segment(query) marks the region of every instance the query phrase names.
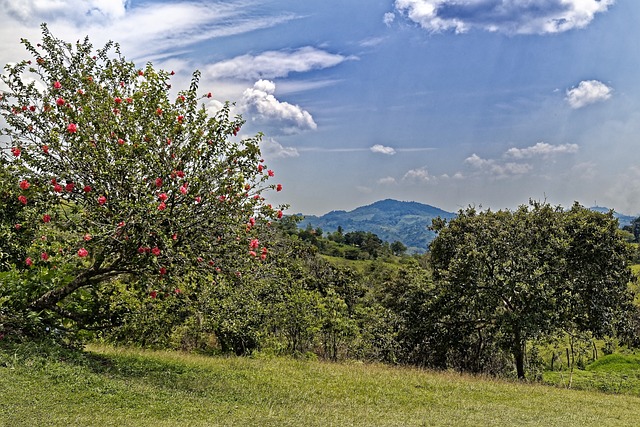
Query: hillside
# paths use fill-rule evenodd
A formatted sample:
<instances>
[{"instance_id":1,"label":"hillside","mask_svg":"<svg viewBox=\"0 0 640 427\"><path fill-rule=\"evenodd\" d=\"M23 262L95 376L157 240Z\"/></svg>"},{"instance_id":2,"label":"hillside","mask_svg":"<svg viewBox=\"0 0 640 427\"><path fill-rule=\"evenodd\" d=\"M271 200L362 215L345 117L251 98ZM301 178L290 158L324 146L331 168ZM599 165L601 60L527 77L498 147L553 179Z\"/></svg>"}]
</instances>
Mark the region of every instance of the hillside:
<instances>
[{"instance_id":1,"label":"hillside","mask_svg":"<svg viewBox=\"0 0 640 427\"><path fill-rule=\"evenodd\" d=\"M640 415L640 398L632 395L609 395L592 391L576 391L535 384L500 381L457 374L352 362L344 364L270 357L243 358L198 356L175 352L156 352L133 349L91 346L87 355L51 354L24 355L20 349L5 351L0 348L0 385L2 400L0 407L0 426L153 426L416 426L420 425L439 426L636 426Z\"/></svg>"},{"instance_id":2,"label":"hillside","mask_svg":"<svg viewBox=\"0 0 640 427\"><path fill-rule=\"evenodd\" d=\"M435 236L434 232L428 229L435 217L454 218L455 214L432 206L415 202L409 202L387 199L349 211L333 211L321 216L305 216L298 226L305 229L309 224L313 228L320 228L325 232L335 232L340 225L345 233L353 231L362 231L374 233L383 240L389 242L400 241L407 247L409 253L421 253L426 251L429 244Z\"/></svg>"}]
</instances>

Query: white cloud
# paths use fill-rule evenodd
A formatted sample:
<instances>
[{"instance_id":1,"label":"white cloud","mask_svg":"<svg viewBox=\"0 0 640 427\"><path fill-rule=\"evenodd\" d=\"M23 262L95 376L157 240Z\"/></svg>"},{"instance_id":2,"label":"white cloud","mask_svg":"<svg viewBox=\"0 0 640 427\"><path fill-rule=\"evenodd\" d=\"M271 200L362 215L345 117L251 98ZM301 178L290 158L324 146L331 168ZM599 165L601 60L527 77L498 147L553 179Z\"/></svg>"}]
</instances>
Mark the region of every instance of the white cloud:
<instances>
[{"instance_id":1,"label":"white cloud","mask_svg":"<svg viewBox=\"0 0 640 427\"><path fill-rule=\"evenodd\" d=\"M504 178L510 176L521 175L526 174L533 170L533 166L527 163L517 163L513 162L501 163L493 159L484 159L475 154L465 159L465 162L473 167L498 178Z\"/></svg>"},{"instance_id":2,"label":"white cloud","mask_svg":"<svg viewBox=\"0 0 640 427\"><path fill-rule=\"evenodd\" d=\"M379 183L377 184L386 185L392 185L397 183L396 179L393 177L389 177L391 176L383 178L382 178L377 181Z\"/></svg>"},{"instance_id":3,"label":"white cloud","mask_svg":"<svg viewBox=\"0 0 640 427\"><path fill-rule=\"evenodd\" d=\"M307 72L313 70L333 67L347 60L354 59L356 57L346 57L342 55L330 53L310 46L306 46L292 51L267 51L255 56L247 54L213 64L207 68L207 73L215 78L231 78L247 80L264 79L270 79L288 76L291 72Z\"/></svg>"},{"instance_id":4,"label":"white cloud","mask_svg":"<svg viewBox=\"0 0 640 427\"><path fill-rule=\"evenodd\" d=\"M42 20L49 21L55 20L63 18L76 21L85 19L101 21L114 19L124 17L128 0L67 0L63 1L59 0L49 1L27 0L16 1L8 0L0 0L0 7L8 15L21 22L39 25Z\"/></svg>"},{"instance_id":5,"label":"white cloud","mask_svg":"<svg viewBox=\"0 0 640 427\"><path fill-rule=\"evenodd\" d=\"M578 109L586 106L595 103L607 100L612 97L612 88L596 80L589 80L585 81L581 81L577 87L574 87L566 91L566 100L573 109Z\"/></svg>"},{"instance_id":6,"label":"white cloud","mask_svg":"<svg viewBox=\"0 0 640 427\"><path fill-rule=\"evenodd\" d=\"M262 143L261 150L264 154L273 158L290 158L299 157L299 151L294 147L285 147L278 142L272 138Z\"/></svg>"},{"instance_id":7,"label":"white cloud","mask_svg":"<svg viewBox=\"0 0 640 427\"><path fill-rule=\"evenodd\" d=\"M509 157L517 159L522 159L536 157L540 157L547 158L553 155L557 154L576 153L579 148L577 144L569 144L553 145L543 142L538 142L533 146L521 149L517 148L511 148L505 153L505 157Z\"/></svg>"},{"instance_id":8,"label":"white cloud","mask_svg":"<svg viewBox=\"0 0 640 427\"><path fill-rule=\"evenodd\" d=\"M614 4L615 0L479 0L471 1L449 0L395 0L395 10L431 33L450 31L461 33L474 29L511 34L538 34L557 33L587 26L594 18L596 14L607 11L610 6Z\"/></svg>"},{"instance_id":9,"label":"white cloud","mask_svg":"<svg viewBox=\"0 0 640 427\"><path fill-rule=\"evenodd\" d=\"M257 120L266 123L271 123L275 122L285 133L295 133L302 130L315 130L317 126L310 113L304 110L300 106L280 101L274 97L275 87L275 83L268 80L260 80L255 83L253 87L245 90L242 96L242 100L239 109L243 112L248 112L252 116L252 120Z\"/></svg>"},{"instance_id":10,"label":"white cloud","mask_svg":"<svg viewBox=\"0 0 640 427\"><path fill-rule=\"evenodd\" d=\"M394 22L395 18L395 14L391 12L386 12L383 17L383 21L385 25L389 26Z\"/></svg>"},{"instance_id":11,"label":"white cloud","mask_svg":"<svg viewBox=\"0 0 640 427\"><path fill-rule=\"evenodd\" d=\"M298 18L295 14L283 13L275 15L255 14L252 2L242 0L201 2L192 0L169 2L140 3L127 0L20 0L0 0L0 40L4 41L0 53L0 63L23 57L23 48L18 44L20 36L35 41L42 35L39 28L40 22L47 22L54 36L70 42L88 36L95 47L102 47L108 40L113 39L122 45L126 57L132 59L154 60L158 58L178 57L194 44L216 38L240 34L270 27Z\"/></svg>"},{"instance_id":12,"label":"white cloud","mask_svg":"<svg viewBox=\"0 0 640 427\"><path fill-rule=\"evenodd\" d=\"M410 170L404 175L403 180L407 181L416 182L422 182L424 183L432 181L436 179L436 177L429 174L428 170L424 167L422 168L414 169Z\"/></svg>"},{"instance_id":13,"label":"white cloud","mask_svg":"<svg viewBox=\"0 0 640 427\"><path fill-rule=\"evenodd\" d=\"M379 144L377 144L369 148L374 153L378 153L388 155L393 155L396 153L395 149L391 147L387 147Z\"/></svg>"}]
</instances>

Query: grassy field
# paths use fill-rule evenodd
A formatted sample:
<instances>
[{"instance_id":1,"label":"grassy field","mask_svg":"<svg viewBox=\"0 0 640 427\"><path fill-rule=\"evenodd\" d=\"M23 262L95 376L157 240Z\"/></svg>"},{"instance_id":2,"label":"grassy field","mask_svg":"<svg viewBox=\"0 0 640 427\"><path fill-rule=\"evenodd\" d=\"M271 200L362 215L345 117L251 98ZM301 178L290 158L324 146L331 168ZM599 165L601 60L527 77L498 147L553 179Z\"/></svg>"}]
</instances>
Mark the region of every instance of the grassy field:
<instances>
[{"instance_id":1,"label":"grassy field","mask_svg":"<svg viewBox=\"0 0 640 427\"><path fill-rule=\"evenodd\" d=\"M0 426L339 426L630 426L636 426L640 417L640 397L626 395L615 395L477 378L450 373L434 373L412 369L354 363L338 364L277 358L225 358L91 346L87 357L63 353L42 356L3 353L0 359Z\"/></svg>"}]
</instances>

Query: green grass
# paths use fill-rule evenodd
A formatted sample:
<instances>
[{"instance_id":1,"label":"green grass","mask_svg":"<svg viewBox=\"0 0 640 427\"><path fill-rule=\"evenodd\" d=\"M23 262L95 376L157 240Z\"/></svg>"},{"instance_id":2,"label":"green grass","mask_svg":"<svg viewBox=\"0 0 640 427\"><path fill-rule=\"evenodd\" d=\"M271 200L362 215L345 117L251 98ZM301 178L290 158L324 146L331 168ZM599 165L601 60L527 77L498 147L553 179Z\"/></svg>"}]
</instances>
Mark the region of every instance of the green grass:
<instances>
[{"instance_id":1,"label":"green grass","mask_svg":"<svg viewBox=\"0 0 640 427\"><path fill-rule=\"evenodd\" d=\"M572 387L577 389L588 390L595 390L610 393L622 393L635 396L640 397L640 356L636 355L610 354L602 357L588 365L584 370L574 370L572 381ZM569 373L567 370L558 372L544 372L544 382L548 384L563 386L569 385Z\"/></svg>"},{"instance_id":2,"label":"green grass","mask_svg":"<svg viewBox=\"0 0 640 427\"><path fill-rule=\"evenodd\" d=\"M436 373L412 369L354 363L336 364L280 358L216 358L169 352L156 352L91 346L87 358L55 354L47 358L6 354L0 359L0 426L318 426L498 426L515 425L524 426L635 426L640 418L640 398L485 379L449 373Z\"/></svg>"}]
</instances>

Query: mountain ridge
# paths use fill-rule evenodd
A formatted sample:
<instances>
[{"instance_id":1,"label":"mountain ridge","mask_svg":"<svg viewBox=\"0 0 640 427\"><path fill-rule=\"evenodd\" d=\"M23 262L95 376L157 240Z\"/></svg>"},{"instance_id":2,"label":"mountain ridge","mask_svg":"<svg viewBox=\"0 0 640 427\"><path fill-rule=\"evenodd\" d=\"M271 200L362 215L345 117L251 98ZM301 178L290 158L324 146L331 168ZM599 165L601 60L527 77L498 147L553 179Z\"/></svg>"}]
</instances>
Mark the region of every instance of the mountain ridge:
<instances>
[{"instance_id":1,"label":"mountain ridge","mask_svg":"<svg viewBox=\"0 0 640 427\"><path fill-rule=\"evenodd\" d=\"M384 241L390 242L401 241L408 249L408 253L423 253L427 251L430 242L435 238L436 233L428 229L434 218L439 217L446 219L454 218L458 213L449 212L435 206L413 201L400 201L392 199L384 199L368 205L358 207L350 211L342 210L334 210L319 216L313 215L295 214L303 218L297 225L301 228L309 227L322 229L323 233L333 233L341 226L344 233L358 231L362 231L374 233ZM614 212L614 216L618 218L620 227L631 224L635 217ZM608 212L610 208L596 206L589 209L599 212Z\"/></svg>"}]
</instances>

